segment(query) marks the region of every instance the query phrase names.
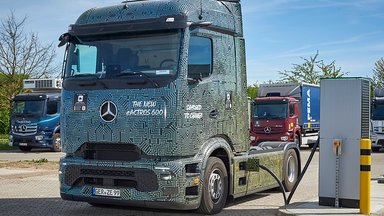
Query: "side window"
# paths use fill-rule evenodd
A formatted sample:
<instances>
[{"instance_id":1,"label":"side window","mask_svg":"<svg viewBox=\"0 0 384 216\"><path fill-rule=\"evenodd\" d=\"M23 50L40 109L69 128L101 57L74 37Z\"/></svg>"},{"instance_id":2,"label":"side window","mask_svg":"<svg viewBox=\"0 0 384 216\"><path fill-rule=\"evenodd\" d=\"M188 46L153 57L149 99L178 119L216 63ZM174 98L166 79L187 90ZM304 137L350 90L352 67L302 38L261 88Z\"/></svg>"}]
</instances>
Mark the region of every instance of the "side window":
<instances>
[{"instance_id":1,"label":"side window","mask_svg":"<svg viewBox=\"0 0 384 216\"><path fill-rule=\"evenodd\" d=\"M188 78L197 79L201 79L210 76L212 72L212 43L211 39L202 37L192 36L191 35L190 42L189 50L188 65Z\"/></svg>"},{"instance_id":2,"label":"side window","mask_svg":"<svg viewBox=\"0 0 384 216\"><path fill-rule=\"evenodd\" d=\"M58 101L56 100L48 100L47 105L47 115L52 115L58 113Z\"/></svg>"},{"instance_id":3,"label":"side window","mask_svg":"<svg viewBox=\"0 0 384 216\"><path fill-rule=\"evenodd\" d=\"M70 59L71 65L71 71L72 71L71 75L82 74L93 74L96 72L96 68L97 48L94 46L82 45L78 44L73 51L74 55L72 55L72 59Z\"/></svg>"},{"instance_id":4,"label":"side window","mask_svg":"<svg viewBox=\"0 0 384 216\"><path fill-rule=\"evenodd\" d=\"M292 104L289 104L289 117L293 117L295 113L294 110L294 104L290 103Z\"/></svg>"}]
</instances>

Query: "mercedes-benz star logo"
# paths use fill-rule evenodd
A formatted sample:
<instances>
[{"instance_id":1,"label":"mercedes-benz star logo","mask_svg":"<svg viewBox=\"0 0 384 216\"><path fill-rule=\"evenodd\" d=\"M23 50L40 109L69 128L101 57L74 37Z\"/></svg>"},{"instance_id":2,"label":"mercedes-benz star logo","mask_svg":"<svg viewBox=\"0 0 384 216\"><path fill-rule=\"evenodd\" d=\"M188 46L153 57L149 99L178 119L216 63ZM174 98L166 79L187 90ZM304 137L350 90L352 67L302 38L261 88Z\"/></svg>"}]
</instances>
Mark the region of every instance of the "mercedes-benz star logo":
<instances>
[{"instance_id":1,"label":"mercedes-benz star logo","mask_svg":"<svg viewBox=\"0 0 384 216\"><path fill-rule=\"evenodd\" d=\"M115 104L113 102L109 101L105 101L100 107L100 116L104 121L108 122L112 122L116 118L117 114L117 108Z\"/></svg>"},{"instance_id":2,"label":"mercedes-benz star logo","mask_svg":"<svg viewBox=\"0 0 384 216\"><path fill-rule=\"evenodd\" d=\"M24 132L28 129L27 128L26 125L22 125L21 127L21 131Z\"/></svg>"},{"instance_id":3,"label":"mercedes-benz star logo","mask_svg":"<svg viewBox=\"0 0 384 216\"><path fill-rule=\"evenodd\" d=\"M269 134L271 132L271 128L269 127L265 127L264 130L264 132Z\"/></svg>"}]
</instances>

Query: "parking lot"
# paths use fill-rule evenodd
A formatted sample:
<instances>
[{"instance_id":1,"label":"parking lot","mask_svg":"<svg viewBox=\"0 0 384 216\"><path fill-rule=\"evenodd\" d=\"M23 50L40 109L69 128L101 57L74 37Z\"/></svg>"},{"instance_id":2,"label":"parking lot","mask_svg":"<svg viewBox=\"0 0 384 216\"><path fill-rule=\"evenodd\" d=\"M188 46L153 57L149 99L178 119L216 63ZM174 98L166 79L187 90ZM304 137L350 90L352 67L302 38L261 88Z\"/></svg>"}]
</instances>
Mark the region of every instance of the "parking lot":
<instances>
[{"instance_id":1,"label":"parking lot","mask_svg":"<svg viewBox=\"0 0 384 216\"><path fill-rule=\"evenodd\" d=\"M0 205L1 211L0 215L10 215L14 216L21 215L120 215L124 216L143 215L198 215L192 211L179 211L137 208L129 207L119 207L113 206L94 207L86 203L66 201L60 199L58 175L51 172L37 176L26 177L14 176L0 176ZM276 189L240 198L228 203L226 207L219 215L276 215L279 207L284 205L282 194ZM316 200L318 195L318 167L319 163L318 158L319 152L317 151L309 168L291 202L298 202L312 200ZM0 151L0 160L13 160L17 161L21 158L35 159L42 158L48 158L52 161L58 160L64 154L41 151L34 151L27 153L21 152L17 150L7 151ZM384 152L372 153L372 177L378 177L384 174ZM303 163L306 162L310 152L310 148L302 147L301 152Z\"/></svg>"}]
</instances>

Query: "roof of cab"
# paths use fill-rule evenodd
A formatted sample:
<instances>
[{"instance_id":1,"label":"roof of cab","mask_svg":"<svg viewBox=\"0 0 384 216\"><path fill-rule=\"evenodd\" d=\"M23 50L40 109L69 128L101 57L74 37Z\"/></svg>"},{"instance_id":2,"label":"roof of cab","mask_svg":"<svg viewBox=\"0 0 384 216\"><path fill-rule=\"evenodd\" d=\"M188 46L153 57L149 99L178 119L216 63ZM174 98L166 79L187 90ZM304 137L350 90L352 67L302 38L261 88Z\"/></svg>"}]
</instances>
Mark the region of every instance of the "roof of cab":
<instances>
[{"instance_id":1,"label":"roof of cab","mask_svg":"<svg viewBox=\"0 0 384 216\"><path fill-rule=\"evenodd\" d=\"M235 32L239 35L242 35L241 6L240 8L239 0L228 0L224 1L214 0L204 0L200 1L194 0L138 0L134 1L125 1L121 4L110 6L97 8L93 8L83 13L76 22L75 25L86 25L113 22L119 22L152 19L158 18L160 17L185 16L188 22L212 22L212 25L231 30Z\"/></svg>"}]
</instances>

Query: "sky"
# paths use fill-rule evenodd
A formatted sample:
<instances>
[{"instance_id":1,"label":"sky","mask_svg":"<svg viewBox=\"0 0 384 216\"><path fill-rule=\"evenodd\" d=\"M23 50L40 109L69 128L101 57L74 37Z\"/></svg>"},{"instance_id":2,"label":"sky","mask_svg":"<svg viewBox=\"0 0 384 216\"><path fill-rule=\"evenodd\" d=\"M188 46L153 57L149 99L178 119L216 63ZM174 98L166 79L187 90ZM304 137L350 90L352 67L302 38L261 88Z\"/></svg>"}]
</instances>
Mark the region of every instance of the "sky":
<instances>
[{"instance_id":1,"label":"sky","mask_svg":"<svg viewBox=\"0 0 384 216\"><path fill-rule=\"evenodd\" d=\"M340 67L343 72L348 72L348 76L357 77L372 77L374 63L384 56L384 1L380 0L241 0L244 26L244 36L246 43L247 71L248 85L281 79L279 72L292 69L293 64L300 64L304 62L303 58L310 58L319 53L318 59L328 64L335 60L336 68ZM52 0L41 0L37 1L23 0L0 0L0 20L6 19L12 9L17 17L27 16L25 31L37 33L41 42L45 44L53 43L58 45L58 37L68 29L68 25L74 23L80 14L91 8L119 3L122 1L110 0L68 0L64 1ZM56 61L59 65L63 58L64 48L57 48Z\"/></svg>"}]
</instances>

